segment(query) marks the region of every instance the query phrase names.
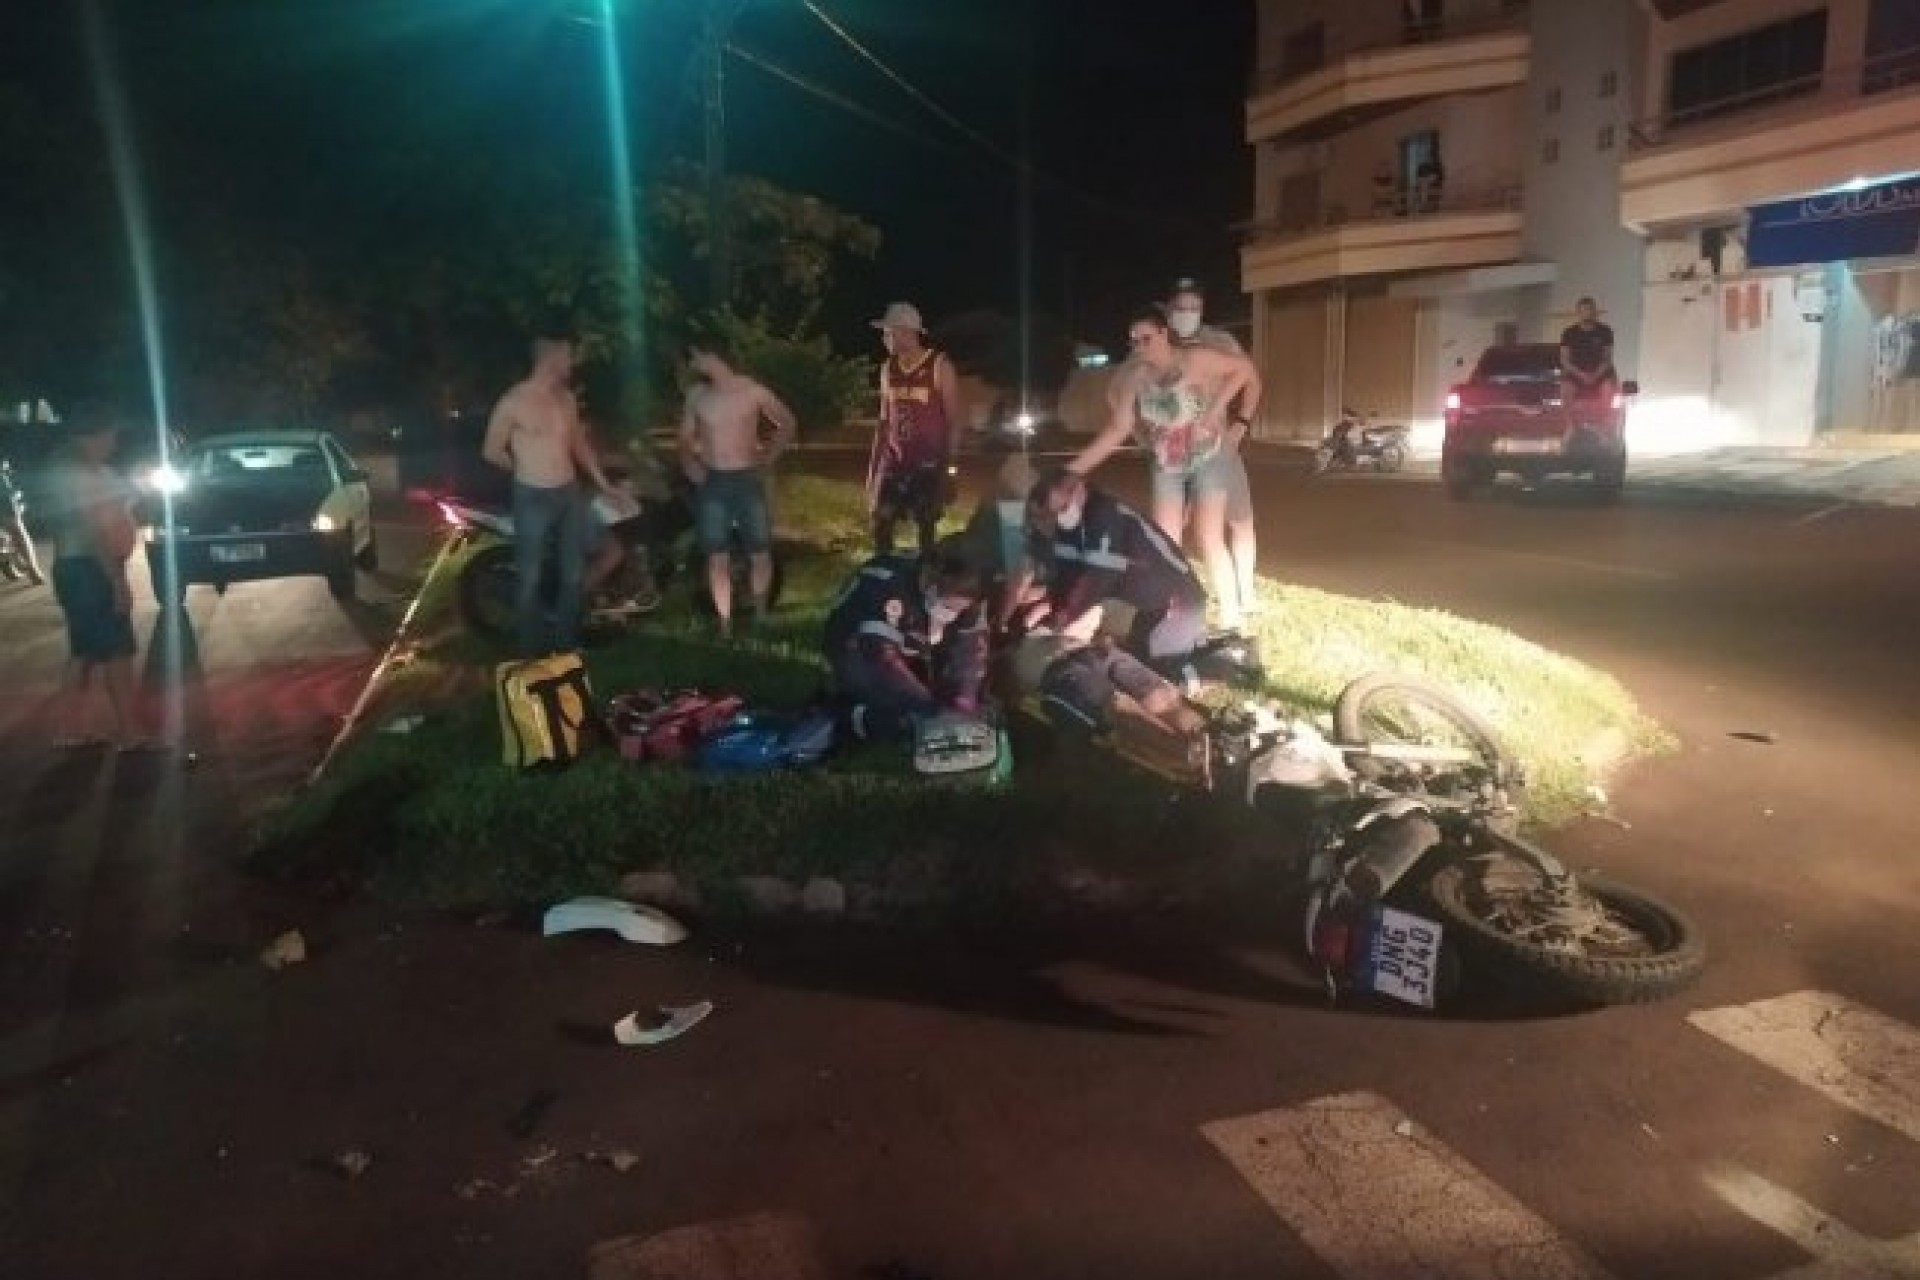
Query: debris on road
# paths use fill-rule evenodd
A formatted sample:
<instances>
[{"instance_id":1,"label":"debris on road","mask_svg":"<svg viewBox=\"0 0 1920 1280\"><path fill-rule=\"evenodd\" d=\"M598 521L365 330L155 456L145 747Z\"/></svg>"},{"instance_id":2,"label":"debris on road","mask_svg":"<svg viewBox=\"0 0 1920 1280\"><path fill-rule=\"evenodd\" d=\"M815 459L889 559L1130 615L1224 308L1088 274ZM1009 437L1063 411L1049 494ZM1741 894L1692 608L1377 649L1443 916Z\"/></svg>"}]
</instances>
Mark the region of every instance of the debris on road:
<instances>
[{"instance_id":1,"label":"debris on road","mask_svg":"<svg viewBox=\"0 0 1920 1280\"><path fill-rule=\"evenodd\" d=\"M549 908L543 919L543 936L572 932L602 930L615 932L630 942L659 946L673 945L685 939L689 932L679 922L656 908L611 898L587 896L576 898Z\"/></svg>"},{"instance_id":2,"label":"debris on road","mask_svg":"<svg viewBox=\"0 0 1920 1280\"><path fill-rule=\"evenodd\" d=\"M359 1179L371 1166L374 1158L364 1149L351 1148L340 1152L331 1158L329 1166L332 1170L349 1181Z\"/></svg>"},{"instance_id":3,"label":"debris on road","mask_svg":"<svg viewBox=\"0 0 1920 1280\"><path fill-rule=\"evenodd\" d=\"M714 1006L711 1001L701 1001L695 1004L676 1007L662 1006L657 1009L659 1020L650 1025L642 1026L637 1011L620 1019L613 1027L614 1040L620 1045L629 1047L658 1045L677 1038L701 1022L713 1012Z\"/></svg>"},{"instance_id":4,"label":"debris on road","mask_svg":"<svg viewBox=\"0 0 1920 1280\"><path fill-rule=\"evenodd\" d=\"M584 1153L584 1158L588 1163L606 1165L617 1173L624 1174L637 1167L640 1162L639 1157L631 1151L623 1148L616 1148L608 1151L591 1150Z\"/></svg>"},{"instance_id":5,"label":"debris on road","mask_svg":"<svg viewBox=\"0 0 1920 1280\"><path fill-rule=\"evenodd\" d=\"M1777 743L1777 737L1773 732L1764 730L1736 730L1729 732L1728 736L1735 739L1766 745L1773 745Z\"/></svg>"},{"instance_id":6,"label":"debris on road","mask_svg":"<svg viewBox=\"0 0 1920 1280\"><path fill-rule=\"evenodd\" d=\"M296 929L281 934L266 946L259 955L260 963L271 971L278 971L284 968L302 963L307 959L307 949L304 935Z\"/></svg>"}]
</instances>

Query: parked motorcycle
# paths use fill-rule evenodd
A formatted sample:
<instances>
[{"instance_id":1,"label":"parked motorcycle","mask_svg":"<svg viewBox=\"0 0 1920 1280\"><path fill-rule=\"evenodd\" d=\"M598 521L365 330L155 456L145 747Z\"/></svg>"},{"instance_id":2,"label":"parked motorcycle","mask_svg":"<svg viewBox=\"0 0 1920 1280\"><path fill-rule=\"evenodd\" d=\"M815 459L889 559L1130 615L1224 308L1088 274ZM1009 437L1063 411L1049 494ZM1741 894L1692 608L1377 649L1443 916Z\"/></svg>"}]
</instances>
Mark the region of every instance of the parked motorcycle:
<instances>
[{"instance_id":1,"label":"parked motorcycle","mask_svg":"<svg viewBox=\"0 0 1920 1280\"><path fill-rule=\"evenodd\" d=\"M1692 984L1706 964L1706 944L1684 915L1642 891L1574 872L1545 850L1517 835L1513 796L1523 781L1486 722L1443 690L1412 678L1386 674L1359 679L1340 694L1334 710L1334 741L1306 722L1283 723L1271 713L1250 706L1219 721L1214 744L1223 764L1244 769L1244 801L1257 811L1303 825L1310 834L1300 873L1299 937L1331 996L1367 991L1427 1009L1470 974L1491 975L1564 1001L1587 1005L1641 1003L1665 998Z\"/></svg>"},{"instance_id":2,"label":"parked motorcycle","mask_svg":"<svg viewBox=\"0 0 1920 1280\"><path fill-rule=\"evenodd\" d=\"M696 608L711 616L713 608L706 586L705 557L694 542L690 486L675 486L669 496L642 502L638 516L608 521L608 534L623 541L628 554L604 590L618 605L589 605L588 624L624 627L649 612L669 583L680 572L691 574ZM471 630L501 641L514 635L519 589L510 508L440 494L433 499L445 521L457 530L456 539L478 543L462 568L456 593L462 618ZM734 597L741 602L750 598L747 557L738 554L734 561ZM777 555L770 599L778 599L782 584L781 563ZM558 576L550 570L543 581L555 585ZM636 608L634 601L652 602L645 608Z\"/></svg>"},{"instance_id":3,"label":"parked motorcycle","mask_svg":"<svg viewBox=\"0 0 1920 1280\"><path fill-rule=\"evenodd\" d=\"M26 579L35 582L43 580L31 546L23 540L30 537L25 521L25 500L15 483L10 462L0 459L0 576L11 582Z\"/></svg>"},{"instance_id":4,"label":"parked motorcycle","mask_svg":"<svg viewBox=\"0 0 1920 1280\"><path fill-rule=\"evenodd\" d=\"M1342 417L1329 431L1315 451L1311 474L1317 477L1332 471L1371 468L1382 473L1397 472L1406 463L1408 428L1400 425L1379 425L1374 422L1376 415L1368 414L1364 422L1354 410L1346 408Z\"/></svg>"}]
</instances>

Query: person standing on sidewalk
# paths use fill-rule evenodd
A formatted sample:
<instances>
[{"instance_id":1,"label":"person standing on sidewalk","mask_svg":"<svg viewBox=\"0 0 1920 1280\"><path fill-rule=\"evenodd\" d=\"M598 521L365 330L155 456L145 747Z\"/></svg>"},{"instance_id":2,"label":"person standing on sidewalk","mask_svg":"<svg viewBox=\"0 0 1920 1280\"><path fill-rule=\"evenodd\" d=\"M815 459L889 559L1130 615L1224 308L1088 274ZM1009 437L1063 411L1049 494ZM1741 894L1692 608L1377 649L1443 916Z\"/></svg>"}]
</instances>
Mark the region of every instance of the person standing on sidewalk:
<instances>
[{"instance_id":1,"label":"person standing on sidewalk","mask_svg":"<svg viewBox=\"0 0 1920 1280\"><path fill-rule=\"evenodd\" d=\"M54 592L65 621L70 655L61 680L56 748L67 749L95 745L102 741L85 729L87 694L97 673L101 677L114 722L114 744L123 752L158 746L140 727L141 718L132 672L132 660L137 648L131 622L131 592L126 567L138 537L132 510L134 495L126 481L109 465L117 444L117 426L106 413L84 408L73 415L70 428L72 456L56 466L50 482L49 516L55 552L51 573Z\"/></svg>"},{"instance_id":2,"label":"person standing on sidewalk","mask_svg":"<svg viewBox=\"0 0 1920 1280\"><path fill-rule=\"evenodd\" d=\"M1257 367L1252 367L1251 378L1231 409L1227 447L1228 491L1225 519L1227 550L1232 559L1237 598L1222 603L1223 612L1231 616L1235 604L1241 619L1259 612L1256 587L1257 535L1250 483L1244 456L1244 447L1264 390ZM1226 330L1204 323L1205 299L1201 286L1191 277L1175 281L1167 303L1170 330L1183 345L1203 346L1245 358L1241 344Z\"/></svg>"},{"instance_id":3,"label":"person standing on sidewalk","mask_svg":"<svg viewBox=\"0 0 1920 1280\"><path fill-rule=\"evenodd\" d=\"M882 317L870 323L880 332L888 354L880 372L880 417L870 458L868 492L876 554L893 553L896 527L902 516L915 522L921 551L929 550L936 540L938 524L948 500L965 427L956 373L950 358L927 344L921 314L912 304L901 302L889 305Z\"/></svg>"},{"instance_id":4,"label":"person standing on sidewalk","mask_svg":"<svg viewBox=\"0 0 1920 1280\"><path fill-rule=\"evenodd\" d=\"M583 472L601 494L614 495L583 427L572 387L573 349L568 339L544 336L533 343L531 373L502 396L490 416L482 449L484 460L511 473L517 595L517 640L526 657L576 649L582 620L588 513L587 501L579 482ZM549 623L543 580L551 564L556 580ZM548 543L557 543L557 558L549 562Z\"/></svg>"},{"instance_id":5,"label":"person standing on sidewalk","mask_svg":"<svg viewBox=\"0 0 1920 1280\"><path fill-rule=\"evenodd\" d=\"M735 534L748 557L753 620L765 619L773 580L772 525L765 477L797 434L797 423L791 410L764 385L736 371L721 342L702 338L689 345L689 367L698 380L687 394L679 438L682 465L695 485L695 519L698 541L705 556L708 585L722 638L732 636L733 557ZM774 425L772 438L763 442L759 427L763 418Z\"/></svg>"}]
</instances>

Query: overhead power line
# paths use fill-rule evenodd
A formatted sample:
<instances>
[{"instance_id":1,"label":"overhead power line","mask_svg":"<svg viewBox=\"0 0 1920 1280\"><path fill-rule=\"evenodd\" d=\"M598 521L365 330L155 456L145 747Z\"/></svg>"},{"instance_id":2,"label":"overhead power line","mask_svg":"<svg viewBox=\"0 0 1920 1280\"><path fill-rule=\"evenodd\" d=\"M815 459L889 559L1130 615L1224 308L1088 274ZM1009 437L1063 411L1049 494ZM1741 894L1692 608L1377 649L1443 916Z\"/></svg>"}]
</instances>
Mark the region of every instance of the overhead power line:
<instances>
[{"instance_id":1,"label":"overhead power line","mask_svg":"<svg viewBox=\"0 0 1920 1280\"><path fill-rule=\"evenodd\" d=\"M725 46L730 54L770 76L856 116L870 124L949 155L959 155L958 150L952 145L912 129L804 76L772 62L756 52L734 43Z\"/></svg>"},{"instance_id":2,"label":"overhead power line","mask_svg":"<svg viewBox=\"0 0 1920 1280\"><path fill-rule=\"evenodd\" d=\"M813 0L801 0L802 5L847 46L923 107L950 127L1019 173L1043 182L1088 205L1129 220L1184 230L1201 230L1204 225L1194 220L1153 213L1124 205L1093 193L1033 165L1029 160L1006 149L956 116L891 68Z\"/></svg>"}]
</instances>

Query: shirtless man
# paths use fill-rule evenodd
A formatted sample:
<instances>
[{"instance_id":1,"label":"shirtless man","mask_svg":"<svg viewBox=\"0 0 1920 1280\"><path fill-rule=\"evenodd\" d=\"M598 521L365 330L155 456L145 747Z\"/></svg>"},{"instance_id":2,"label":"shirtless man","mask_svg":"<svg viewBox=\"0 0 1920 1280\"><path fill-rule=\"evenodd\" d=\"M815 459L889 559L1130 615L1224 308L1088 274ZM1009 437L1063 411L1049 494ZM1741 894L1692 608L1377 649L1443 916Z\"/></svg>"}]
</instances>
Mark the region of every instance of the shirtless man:
<instances>
[{"instance_id":1,"label":"shirtless man","mask_svg":"<svg viewBox=\"0 0 1920 1280\"><path fill-rule=\"evenodd\" d=\"M1228 497L1225 521L1228 550L1233 562L1237 587L1237 602L1242 615L1250 615L1258 609L1255 580L1257 540L1250 482L1242 450L1263 393L1263 384L1256 368L1248 385L1233 408L1227 441ZM1246 354L1233 334L1204 322L1205 300L1201 286L1191 278L1176 280L1167 302L1169 326L1177 342L1183 345L1214 348L1237 357Z\"/></svg>"},{"instance_id":2,"label":"shirtless man","mask_svg":"<svg viewBox=\"0 0 1920 1280\"><path fill-rule=\"evenodd\" d=\"M571 385L573 354L570 341L543 337L532 344L533 367L528 377L508 390L492 410L481 452L486 461L511 473L516 568L518 643L527 656L576 648L582 616L588 510L578 479L584 472L601 495L613 493L584 431ZM548 567L548 541L557 539L556 588L551 625L543 605L542 579Z\"/></svg>"},{"instance_id":3,"label":"shirtless man","mask_svg":"<svg viewBox=\"0 0 1920 1280\"><path fill-rule=\"evenodd\" d=\"M1117 374L1109 391L1110 420L1097 436L1069 465L1071 470L1085 476L1112 455L1138 429L1152 454L1153 522L1176 544L1189 520L1213 584L1224 627L1239 628L1244 622L1234 564L1224 536L1234 474L1229 407L1252 385L1256 377L1249 359L1208 346L1177 346L1164 313L1153 306L1138 313L1128 327L1131 357Z\"/></svg>"},{"instance_id":4,"label":"shirtless man","mask_svg":"<svg viewBox=\"0 0 1920 1280\"><path fill-rule=\"evenodd\" d=\"M686 397L679 439L683 464L695 484L696 533L706 557L709 588L722 637L731 636L733 540L736 532L749 558L753 615L764 618L772 581L772 531L763 472L774 464L795 436L797 424L791 410L765 386L736 371L719 343L701 339L690 348L689 365L698 380ZM758 425L763 417L775 426L771 441L762 441Z\"/></svg>"}]
</instances>

